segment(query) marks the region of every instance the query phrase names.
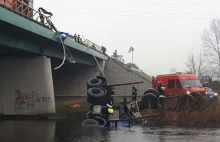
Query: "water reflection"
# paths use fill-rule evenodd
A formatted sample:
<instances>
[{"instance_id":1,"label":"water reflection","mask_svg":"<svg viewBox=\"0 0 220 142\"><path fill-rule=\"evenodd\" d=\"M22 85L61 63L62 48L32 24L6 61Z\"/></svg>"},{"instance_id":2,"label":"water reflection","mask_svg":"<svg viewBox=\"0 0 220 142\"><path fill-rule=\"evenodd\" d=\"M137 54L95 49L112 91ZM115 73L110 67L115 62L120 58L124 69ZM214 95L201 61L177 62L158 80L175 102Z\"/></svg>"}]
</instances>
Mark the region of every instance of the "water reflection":
<instances>
[{"instance_id":1,"label":"water reflection","mask_svg":"<svg viewBox=\"0 0 220 142\"><path fill-rule=\"evenodd\" d=\"M166 127L161 128L155 127L148 127L134 126L130 128L119 128L115 129L101 128L96 128L92 127L84 128L81 127L81 122L70 119L64 119L66 120L50 121L0 121L0 142L55 142L53 141L60 142L124 142L122 141L130 142L134 142L159 141L163 142L168 141L185 141L190 142L215 141L220 142L220 128L205 128L201 129L195 128L188 128Z\"/></svg>"},{"instance_id":2,"label":"water reflection","mask_svg":"<svg viewBox=\"0 0 220 142\"><path fill-rule=\"evenodd\" d=\"M55 122L53 121L1 121L0 124L0 142L54 142L54 136Z\"/></svg>"}]
</instances>

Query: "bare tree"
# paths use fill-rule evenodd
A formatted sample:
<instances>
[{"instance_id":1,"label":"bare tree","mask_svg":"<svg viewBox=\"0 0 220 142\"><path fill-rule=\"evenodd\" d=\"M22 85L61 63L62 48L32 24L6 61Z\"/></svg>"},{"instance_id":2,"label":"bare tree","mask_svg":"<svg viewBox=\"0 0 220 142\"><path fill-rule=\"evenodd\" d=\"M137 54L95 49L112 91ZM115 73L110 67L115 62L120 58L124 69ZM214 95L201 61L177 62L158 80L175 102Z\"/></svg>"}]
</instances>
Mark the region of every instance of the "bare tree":
<instances>
[{"instance_id":1,"label":"bare tree","mask_svg":"<svg viewBox=\"0 0 220 142\"><path fill-rule=\"evenodd\" d=\"M202 52L200 51L197 56L197 63L198 61L197 69L198 77L200 78L202 73L207 72L207 64L206 66L207 62L205 62L205 59Z\"/></svg>"},{"instance_id":2,"label":"bare tree","mask_svg":"<svg viewBox=\"0 0 220 142\"><path fill-rule=\"evenodd\" d=\"M207 57L211 60L211 64L215 67L212 68L217 68L217 71L215 72L220 72L220 44L219 46L220 38L220 20L214 19L211 21L210 28L205 30L204 31L202 37L203 44L205 51Z\"/></svg>"},{"instance_id":3,"label":"bare tree","mask_svg":"<svg viewBox=\"0 0 220 142\"><path fill-rule=\"evenodd\" d=\"M194 74L196 74L197 73L196 68L197 64L195 55L192 53L191 52L188 56L188 61L187 59L186 65L187 69Z\"/></svg>"},{"instance_id":4,"label":"bare tree","mask_svg":"<svg viewBox=\"0 0 220 142\"><path fill-rule=\"evenodd\" d=\"M188 55L188 59L186 63L186 66L189 71L196 75L198 75L199 79L200 78L202 73L207 72L207 66L205 60L205 59L202 52L200 51L199 53L195 54L191 53Z\"/></svg>"}]
</instances>

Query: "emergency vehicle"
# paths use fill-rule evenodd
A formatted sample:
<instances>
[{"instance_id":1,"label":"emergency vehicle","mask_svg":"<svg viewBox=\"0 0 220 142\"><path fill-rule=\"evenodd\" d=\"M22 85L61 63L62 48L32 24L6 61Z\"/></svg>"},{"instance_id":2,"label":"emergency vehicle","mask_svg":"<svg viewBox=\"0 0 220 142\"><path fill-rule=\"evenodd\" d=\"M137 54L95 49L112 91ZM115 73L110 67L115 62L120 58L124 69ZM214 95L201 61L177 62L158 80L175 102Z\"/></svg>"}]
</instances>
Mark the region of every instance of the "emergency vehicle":
<instances>
[{"instance_id":1,"label":"emergency vehicle","mask_svg":"<svg viewBox=\"0 0 220 142\"><path fill-rule=\"evenodd\" d=\"M162 81L166 87L166 88L165 92L166 96L176 96L180 95L191 94L193 97L196 92L197 96L199 93L201 96L205 96L206 89L204 87L201 83L197 76L191 73L187 73L177 72L178 73L170 74L159 75L157 76L152 78L152 86L155 90L158 82L158 81Z\"/></svg>"}]
</instances>

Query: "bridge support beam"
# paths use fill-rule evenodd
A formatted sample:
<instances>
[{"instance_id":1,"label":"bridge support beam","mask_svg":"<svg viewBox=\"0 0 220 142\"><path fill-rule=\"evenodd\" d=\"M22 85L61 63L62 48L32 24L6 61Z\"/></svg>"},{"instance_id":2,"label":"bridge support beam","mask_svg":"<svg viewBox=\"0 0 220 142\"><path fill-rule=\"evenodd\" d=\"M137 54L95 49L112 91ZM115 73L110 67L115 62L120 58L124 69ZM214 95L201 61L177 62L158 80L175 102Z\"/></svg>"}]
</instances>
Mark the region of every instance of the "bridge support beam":
<instances>
[{"instance_id":1,"label":"bridge support beam","mask_svg":"<svg viewBox=\"0 0 220 142\"><path fill-rule=\"evenodd\" d=\"M1 59L0 62L0 115L23 115L27 116L32 115L40 115L44 114L47 115L56 113L55 106L54 92L53 85L51 66L51 62L49 58L39 57L38 58L24 59L18 58L20 59Z\"/></svg>"}]
</instances>

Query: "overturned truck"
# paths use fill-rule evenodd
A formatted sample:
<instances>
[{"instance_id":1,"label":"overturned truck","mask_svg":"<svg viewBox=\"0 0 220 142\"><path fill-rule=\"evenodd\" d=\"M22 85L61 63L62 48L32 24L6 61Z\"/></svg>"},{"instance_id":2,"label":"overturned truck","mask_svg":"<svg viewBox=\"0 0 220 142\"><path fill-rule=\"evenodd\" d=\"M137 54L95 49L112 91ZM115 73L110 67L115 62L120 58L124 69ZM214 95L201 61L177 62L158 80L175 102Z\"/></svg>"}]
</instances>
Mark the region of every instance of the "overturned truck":
<instances>
[{"instance_id":1,"label":"overturned truck","mask_svg":"<svg viewBox=\"0 0 220 142\"><path fill-rule=\"evenodd\" d=\"M98 76L87 81L87 101L91 104L90 109L86 115L83 125L95 125L105 127L110 127L112 122L116 126L120 125L118 124L129 126L133 120L140 120L141 122L145 122L145 118L159 116L160 114L151 115L147 116L142 116L140 112L145 109L158 109L159 101L159 94L156 88L158 81L163 81L166 87L166 91L165 92L166 96L165 100L171 100L172 103L165 101L165 107L167 103L168 104L180 110L188 106L192 107L192 104L198 106L205 105L204 100L210 100L211 98L207 95L204 87L195 75L186 73L174 73L176 74L160 75L152 79L152 88L146 90L144 94L142 95L140 100L137 100L137 89L134 84L144 83L142 82L138 82L115 84L109 85L105 77ZM129 102L125 97L122 102L118 103L114 103L114 99L115 93L114 86L120 86L122 85L132 85L132 90L131 95L132 99Z\"/></svg>"},{"instance_id":2,"label":"overturned truck","mask_svg":"<svg viewBox=\"0 0 220 142\"><path fill-rule=\"evenodd\" d=\"M127 83L113 84L109 85L105 77L98 76L95 78L89 79L87 82L87 100L90 104L90 109L87 113L85 119L82 124L85 126L90 126L111 127L109 126L113 125L116 127L120 125L126 126L130 127L131 122L135 121L145 122L144 118L149 117L153 117L157 115L146 116L142 116L140 113L141 110L148 108L148 106L144 103L148 103L146 97L147 96L142 96L142 100L137 100L137 94L138 90L134 84L139 84L144 82L135 82ZM115 93L114 86L121 86L124 85L132 85L131 100L132 101L128 101L126 97L124 100L118 103L114 103L114 99Z\"/></svg>"}]
</instances>

